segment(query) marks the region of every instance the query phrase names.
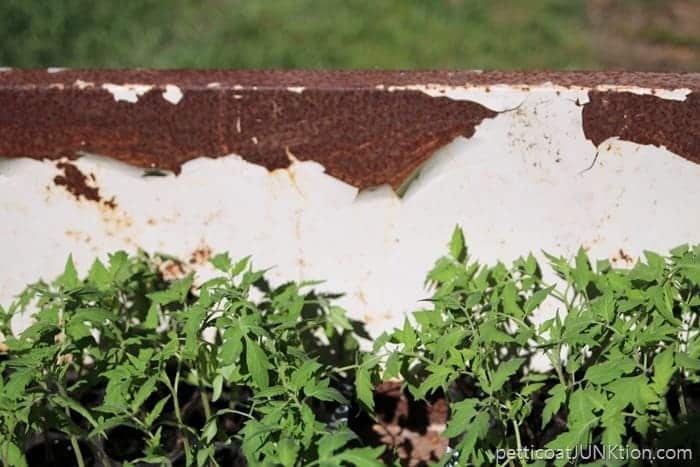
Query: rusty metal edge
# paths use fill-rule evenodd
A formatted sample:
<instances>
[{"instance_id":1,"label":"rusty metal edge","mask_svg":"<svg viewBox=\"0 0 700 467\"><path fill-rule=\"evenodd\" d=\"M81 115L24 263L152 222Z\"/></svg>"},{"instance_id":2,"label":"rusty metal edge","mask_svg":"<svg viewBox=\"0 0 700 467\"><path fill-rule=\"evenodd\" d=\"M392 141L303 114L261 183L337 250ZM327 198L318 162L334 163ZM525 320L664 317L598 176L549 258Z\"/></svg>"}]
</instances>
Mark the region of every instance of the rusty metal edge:
<instances>
[{"instance_id":1,"label":"rusty metal edge","mask_svg":"<svg viewBox=\"0 0 700 467\"><path fill-rule=\"evenodd\" d=\"M666 147L693 162L700 163L700 73L562 72L395 71L165 70L11 70L0 71L0 157L31 157L39 159L74 157L86 152L110 156L135 166L179 171L182 164L197 157L217 157L233 153L271 170L286 168L294 159L318 161L334 176L361 189L388 183L396 189L437 149L458 136L470 137L482 121L498 114L477 103L430 96L417 90L379 91L379 87L420 85L479 86L512 85L526 88L547 83L563 87L589 88L590 102L584 105L583 132L596 146L609 137ZM685 89L692 91L685 101L673 101L626 92L594 90L600 85L670 90ZM134 102L117 102L104 85L139 85L145 88ZM182 97L173 103L162 97L168 86L176 86Z\"/></svg>"}]
</instances>

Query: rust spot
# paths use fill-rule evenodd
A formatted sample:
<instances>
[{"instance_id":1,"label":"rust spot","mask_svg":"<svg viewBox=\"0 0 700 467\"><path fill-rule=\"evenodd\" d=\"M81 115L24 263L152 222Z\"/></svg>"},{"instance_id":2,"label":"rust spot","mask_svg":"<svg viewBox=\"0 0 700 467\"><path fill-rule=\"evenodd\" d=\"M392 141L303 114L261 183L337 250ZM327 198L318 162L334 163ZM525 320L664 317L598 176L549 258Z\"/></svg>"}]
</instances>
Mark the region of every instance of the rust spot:
<instances>
[{"instance_id":1,"label":"rust spot","mask_svg":"<svg viewBox=\"0 0 700 467\"><path fill-rule=\"evenodd\" d=\"M589 102L583 106L583 128L585 136L597 146L610 137L646 145L663 146L676 154L696 163L700 162L700 93L694 92L688 95L684 101L669 100L650 95L640 95L627 92L599 91L589 91Z\"/></svg>"},{"instance_id":2,"label":"rust spot","mask_svg":"<svg viewBox=\"0 0 700 467\"><path fill-rule=\"evenodd\" d=\"M99 188L88 185L88 177L79 170L77 166L69 162L58 162L56 167L63 171L63 175L57 175L54 179L54 183L58 186L62 186L78 200L83 199L97 202L101 201L99 193Z\"/></svg>"},{"instance_id":3,"label":"rust spot","mask_svg":"<svg viewBox=\"0 0 700 467\"><path fill-rule=\"evenodd\" d=\"M204 264L211 258L212 254L212 249L207 245L201 245L191 253L188 263L194 265L200 265Z\"/></svg>"},{"instance_id":4,"label":"rust spot","mask_svg":"<svg viewBox=\"0 0 700 467\"><path fill-rule=\"evenodd\" d=\"M634 262L634 261L633 257L626 252L621 248L620 248L617 253L613 256L612 261L613 263L617 263L619 261L623 261L628 264L630 264Z\"/></svg>"},{"instance_id":5,"label":"rust spot","mask_svg":"<svg viewBox=\"0 0 700 467\"><path fill-rule=\"evenodd\" d=\"M164 261L159 265L159 269L164 279L170 281L180 279L186 276L188 272L186 266L182 262L170 259Z\"/></svg>"}]
</instances>

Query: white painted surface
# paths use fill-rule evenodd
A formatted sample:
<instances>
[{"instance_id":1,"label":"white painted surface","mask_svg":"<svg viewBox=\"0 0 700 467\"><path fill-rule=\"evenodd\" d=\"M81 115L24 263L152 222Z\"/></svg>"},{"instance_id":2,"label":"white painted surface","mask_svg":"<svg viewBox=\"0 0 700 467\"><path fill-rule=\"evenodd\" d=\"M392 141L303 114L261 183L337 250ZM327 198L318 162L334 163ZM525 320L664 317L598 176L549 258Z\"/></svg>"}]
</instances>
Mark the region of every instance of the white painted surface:
<instances>
[{"instance_id":1,"label":"white painted surface","mask_svg":"<svg viewBox=\"0 0 700 467\"><path fill-rule=\"evenodd\" d=\"M115 249L162 251L187 259L196 250L206 246L214 252L228 250L234 258L252 254L256 268L274 267L269 275L275 281L325 278L324 290L346 292L341 301L351 315L364 320L373 334L396 325L430 293L423 288L424 275L445 249L455 223L464 227L471 254L483 261L509 260L533 250L573 256L581 244L595 257L617 258L620 250L636 258L645 248L664 251L681 243L700 241L700 167L663 149L610 139L602 144L595 160L596 148L582 135L581 108L575 101L586 94L579 90L556 94L555 90L523 93L518 89L504 100L493 99L491 106L516 104L513 109L483 122L470 139L459 138L436 153L401 199L387 187L357 193L356 189L325 174L317 162L295 162L289 169L269 172L234 155L217 159L200 158L184 165L180 176L142 177L142 171L107 158L87 156L74 162L86 174L94 174L104 200L114 196L118 207L114 211L95 202L79 201L52 181L59 172L54 163L26 159L0 160L0 256L5 264L0 272L0 302L5 306L24 285L41 277L49 279L61 272L68 253L72 253L79 270L86 271L95 255L104 256Z\"/></svg>"},{"instance_id":2,"label":"white painted surface","mask_svg":"<svg viewBox=\"0 0 700 467\"><path fill-rule=\"evenodd\" d=\"M111 93L116 102L123 101L134 103L138 102L139 97L151 90L153 86L138 84L128 84L120 85L109 83L105 83L101 87Z\"/></svg>"},{"instance_id":3,"label":"white painted surface","mask_svg":"<svg viewBox=\"0 0 700 467\"><path fill-rule=\"evenodd\" d=\"M167 84L165 90L162 95L165 100L175 105L177 105L183 97L183 93L178 86Z\"/></svg>"}]
</instances>

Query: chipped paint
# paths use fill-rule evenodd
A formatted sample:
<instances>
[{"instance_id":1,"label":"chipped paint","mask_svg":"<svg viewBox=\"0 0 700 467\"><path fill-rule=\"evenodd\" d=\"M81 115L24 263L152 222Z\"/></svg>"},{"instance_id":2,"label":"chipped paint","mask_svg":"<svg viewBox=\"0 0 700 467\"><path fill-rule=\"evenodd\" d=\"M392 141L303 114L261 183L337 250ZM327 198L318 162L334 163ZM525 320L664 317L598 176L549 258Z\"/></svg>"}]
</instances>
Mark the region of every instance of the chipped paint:
<instances>
[{"instance_id":1,"label":"chipped paint","mask_svg":"<svg viewBox=\"0 0 700 467\"><path fill-rule=\"evenodd\" d=\"M120 85L109 83L104 83L101 87L111 93L116 102L124 101L132 103L138 102L139 97L142 96L154 87L149 85L129 84Z\"/></svg>"},{"instance_id":2,"label":"chipped paint","mask_svg":"<svg viewBox=\"0 0 700 467\"><path fill-rule=\"evenodd\" d=\"M94 83L85 81L79 79L75 81L74 86L79 89L82 90L94 87Z\"/></svg>"},{"instance_id":3,"label":"chipped paint","mask_svg":"<svg viewBox=\"0 0 700 467\"><path fill-rule=\"evenodd\" d=\"M293 86L291 87L287 87L287 90L293 92L297 93L301 93L304 91L305 87L301 86Z\"/></svg>"},{"instance_id":4,"label":"chipped paint","mask_svg":"<svg viewBox=\"0 0 700 467\"><path fill-rule=\"evenodd\" d=\"M391 92L412 90L422 92L432 97L445 97L455 100L463 100L478 103L494 111L501 112L514 109L527 97L537 93L558 93L571 96L580 100L580 104L586 104L588 91L604 91L627 92L639 95L650 95L669 100L684 101L693 90L687 88L673 89L649 88L634 86L623 86L608 84L598 85L594 87L570 86L559 86L548 82L542 85L533 86L525 85L504 85L500 84L490 85L469 85L453 86L437 84L421 84L397 86L391 86L377 85L376 89Z\"/></svg>"},{"instance_id":5,"label":"chipped paint","mask_svg":"<svg viewBox=\"0 0 700 467\"><path fill-rule=\"evenodd\" d=\"M179 87L174 85L169 84L165 86L165 90L162 94L163 98L167 101L173 104L177 105L183 97L183 94Z\"/></svg>"},{"instance_id":6,"label":"chipped paint","mask_svg":"<svg viewBox=\"0 0 700 467\"><path fill-rule=\"evenodd\" d=\"M269 268L271 281L325 279L322 290L346 293L339 301L353 317L366 320L373 335L398 324L430 294L424 287L425 273L443 252L455 223L464 227L471 254L484 262L509 261L530 250L542 258L541 250L571 258L582 244L595 258L606 258L626 268L646 249L664 251L681 243L698 241L700 193L697 79L691 76L616 75L620 85L610 90L608 75L497 75L483 73L430 75L425 90L405 88L417 81L414 74L362 75L353 81L324 81L326 75L258 74L165 75L160 81L135 72L127 78L66 70L49 78L37 94L23 81L9 91L0 84L1 107L15 111L0 115L0 153L16 159L0 159L0 231L0 255L13 267L0 271L0 304L5 305L27 282L59 273L69 252L81 271L87 271L94 256L120 249L168 252L183 260L160 265L173 278L197 269L205 280L212 272L207 260L212 254L228 250L234 258L252 254L256 267ZM141 93L131 106L119 105L102 88L104 82L137 82L165 92L170 82L188 96L175 106L159 93ZM100 203L53 185L56 177L67 174L48 159L82 155L71 161L88 188L99 189ZM68 92L48 87L59 83L78 90L81 78L86 93L72 93L69 100L90 113L89 121L72 106L50 108ZM144 177L142 166L174 170L159 177ZM550 316L554 309L547 303L539 318ZM394 192L398 185L406 186L401 198ZM473 90L456 82L474 82ZM302 94L289 90L304 85Z\"/></svg>"}]
</instances>

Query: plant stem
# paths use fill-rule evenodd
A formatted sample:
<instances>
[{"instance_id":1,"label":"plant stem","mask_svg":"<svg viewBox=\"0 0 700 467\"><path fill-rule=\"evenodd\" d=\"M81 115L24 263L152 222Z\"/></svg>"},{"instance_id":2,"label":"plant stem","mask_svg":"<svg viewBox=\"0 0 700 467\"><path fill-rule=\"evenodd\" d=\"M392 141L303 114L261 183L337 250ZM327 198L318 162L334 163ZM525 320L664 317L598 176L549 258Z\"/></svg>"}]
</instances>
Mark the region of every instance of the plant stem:
<instances>
[{"instance_id":1,"label":"plant stem","mask_svg":"<svg viewBox=\"0 0 700 467\"><path fill-rule=\"evenodd\" d=\"M518 451L519 453L522 447L521 439L519 431L519 425L517 424L515 419L512 419L512 423L515 434L516 439L516 443Z\"/></svg>"},{"instance_id":2,"label":"plant stem","mask_svg":"<svg viewBox=\"0 0 700 467\"><path fill-rule=\"evenodd\" d=\"M202 384L201 383L201 379L198 374L197 379L200 395L200 397L205 415L206 419L209 420L212 414L211 409L207 395Z\"/></svg>"},{"instance_id":3,"label":"plant stem","mask_svg":"<svg viewBox=\"0 0 700 467\"><path fill-rule=\"evenodd\" d=\"M73 435L71 435L70 438L71 445L73 449L76 459L77 463L79 467L85 467L85 463L82 454L77 438ZM68 411L66 408L67 415L69 415Z\"/></svg>"},{"instance_id":4,"label":"plant stem","mask_svg":"<svg viewBox=\"0 0 700 467\"><path fill-rule=\"evenodd\" d=\"M85 467L84 459L76 436L71 434L69 437L71 445L73 449L76 460L79 467ZM63 385L56 381L56 386L60 395L66 399L70 399ZM70 411L66 406L65 411L67 417L70 418Z\"/></svg>"}]
</instances>

